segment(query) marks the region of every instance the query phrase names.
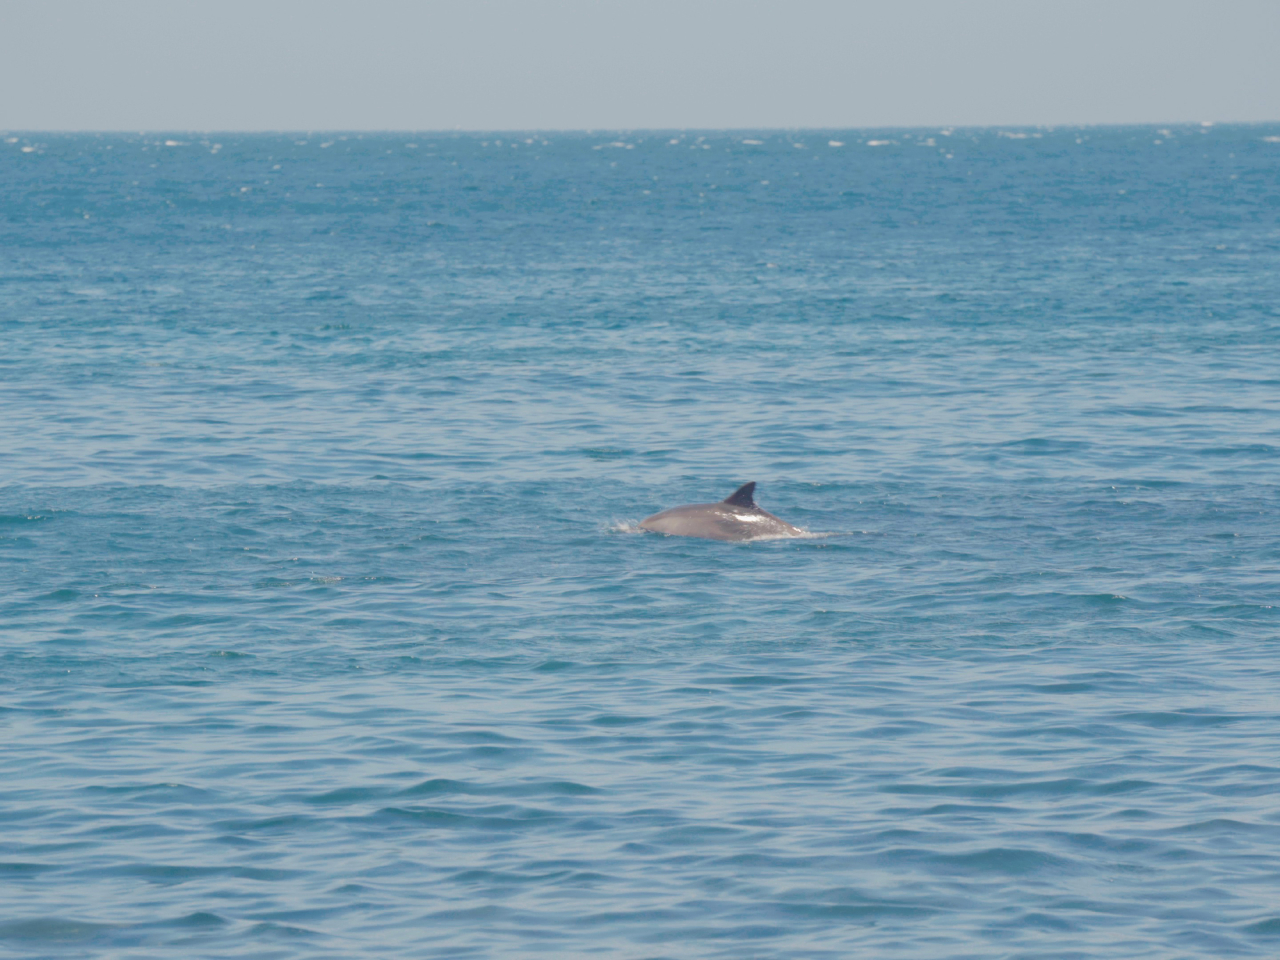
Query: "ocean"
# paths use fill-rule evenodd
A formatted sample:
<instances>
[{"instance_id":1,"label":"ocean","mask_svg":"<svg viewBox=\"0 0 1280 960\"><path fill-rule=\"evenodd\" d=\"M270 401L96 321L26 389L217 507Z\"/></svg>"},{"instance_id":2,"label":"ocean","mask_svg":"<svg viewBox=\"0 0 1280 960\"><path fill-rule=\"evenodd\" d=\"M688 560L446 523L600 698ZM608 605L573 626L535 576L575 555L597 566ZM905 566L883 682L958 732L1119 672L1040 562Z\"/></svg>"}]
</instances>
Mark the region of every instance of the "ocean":
<instances>
[{"instance_id":1,"label":"ocean","mask_svg":"<svg viewBox=\"0 0 1280 960\"><path fill-rule=\"evenodd\" d=\"M5 134L0 153L0 956L19 958L968 958L1271 958L1280 945L1280 125L1155 127L454 134ZM636 521L675 504L718 500L750 480L759 505L815 536L735 544L641 533Z\"/></svg>"}]
</instances>

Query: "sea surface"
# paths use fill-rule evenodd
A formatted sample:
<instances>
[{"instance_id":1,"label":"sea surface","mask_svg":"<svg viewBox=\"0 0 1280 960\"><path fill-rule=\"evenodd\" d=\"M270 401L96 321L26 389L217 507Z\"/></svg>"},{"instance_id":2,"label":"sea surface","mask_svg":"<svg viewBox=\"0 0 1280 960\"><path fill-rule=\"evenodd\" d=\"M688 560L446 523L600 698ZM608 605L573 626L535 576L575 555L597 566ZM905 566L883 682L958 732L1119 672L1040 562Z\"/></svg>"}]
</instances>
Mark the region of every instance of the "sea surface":
<instances>
[{"instance_id":1,"label":"sea surface","mask_svg":"<svg viewBox=\"0 0 1280 960\"><path fill-rule=\"evenodd\" d=\"M0 956L7 958L780 958L1275 958L1280 940L1280 126L1140 127L542 134L6 135L0 138ZM733 544L639 533L635 522L665 507L722 498L749 480L761 506L818 537Z\"/></svg>"}]
</instances>

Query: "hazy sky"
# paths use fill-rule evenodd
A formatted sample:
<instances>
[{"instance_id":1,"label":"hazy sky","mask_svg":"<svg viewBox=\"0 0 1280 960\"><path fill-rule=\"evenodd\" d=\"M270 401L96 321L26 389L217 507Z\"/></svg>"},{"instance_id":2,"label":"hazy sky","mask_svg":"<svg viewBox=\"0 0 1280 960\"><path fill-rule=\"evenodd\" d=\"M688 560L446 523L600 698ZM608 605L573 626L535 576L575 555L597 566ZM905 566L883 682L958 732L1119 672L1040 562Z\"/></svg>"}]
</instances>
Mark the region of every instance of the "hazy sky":
<instances>
[{"instance_id":1,"label":"hazy sky","mask_svg":"<svg viewBox=\"0 0 1280 960\"><path fill-rule=\"evenodd\" d=\"M0 130L170 130L768 128L954 124L1031 124L1280 120L1280 0L969 0L883 0L879 2L648 0L639 3L604 0L458 0L451 2L300 0L0 0Z\"/></svg>"}]
</instances>

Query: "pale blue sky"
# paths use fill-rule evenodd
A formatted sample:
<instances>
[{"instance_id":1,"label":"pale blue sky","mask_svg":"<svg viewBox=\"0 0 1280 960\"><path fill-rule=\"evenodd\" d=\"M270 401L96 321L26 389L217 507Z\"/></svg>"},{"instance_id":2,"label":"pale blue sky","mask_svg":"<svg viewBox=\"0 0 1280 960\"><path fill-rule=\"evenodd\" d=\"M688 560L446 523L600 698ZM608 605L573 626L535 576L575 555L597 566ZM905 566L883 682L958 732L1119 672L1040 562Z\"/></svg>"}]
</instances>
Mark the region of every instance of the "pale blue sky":
<instances>
[{"instance_id":1,"label":"pale blue sky","mask_svg":"<svg viewBox=\"0 0 1280 960\"><path fill-rule=\"evenodd\" d=\"M831 2L827 0L590 2L584 0L429 2L307 0L184 2L177 0L0 0L0 130L172 130L758 128L1280 120L1280 0L1057 0Z\"/></svg>"}]
</instances>

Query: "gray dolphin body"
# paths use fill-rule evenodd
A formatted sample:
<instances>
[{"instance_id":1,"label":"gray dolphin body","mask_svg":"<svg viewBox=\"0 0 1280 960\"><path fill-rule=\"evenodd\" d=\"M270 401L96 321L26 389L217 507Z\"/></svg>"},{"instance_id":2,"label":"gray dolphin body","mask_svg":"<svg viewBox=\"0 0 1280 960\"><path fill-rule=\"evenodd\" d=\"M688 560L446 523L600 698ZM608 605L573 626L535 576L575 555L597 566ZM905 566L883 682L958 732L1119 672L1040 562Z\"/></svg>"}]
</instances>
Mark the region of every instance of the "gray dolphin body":
<instances>
[{"instance_id":1,"label":"gray dolphin body","mask_svg":"<svg viewBox=\"0 0 1280 960\"><path fill-rule=\"evenodd\" d=\"M753 498L755 482L749 482L721 502L678 506L653 515L640 522L641 529L664 534L730 541L740 541L772 537L803 536L804 532L755 505Z\"/></svg>"}]
</instances>

